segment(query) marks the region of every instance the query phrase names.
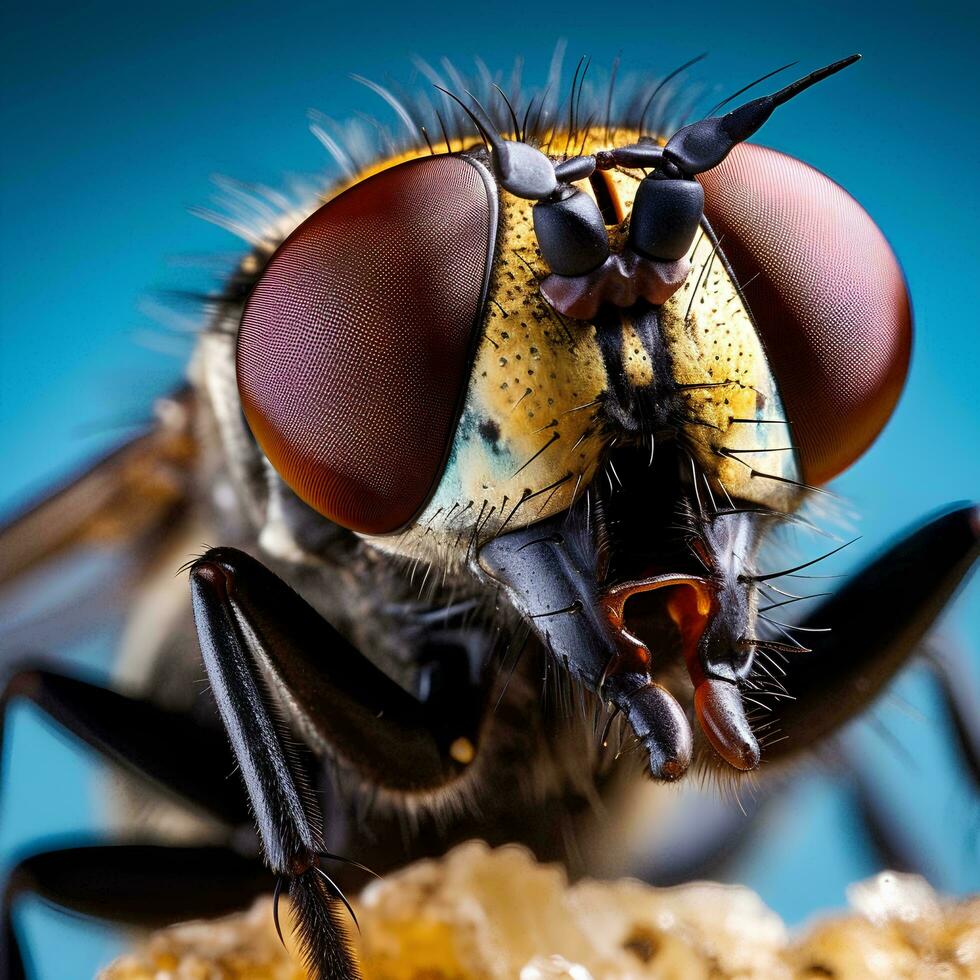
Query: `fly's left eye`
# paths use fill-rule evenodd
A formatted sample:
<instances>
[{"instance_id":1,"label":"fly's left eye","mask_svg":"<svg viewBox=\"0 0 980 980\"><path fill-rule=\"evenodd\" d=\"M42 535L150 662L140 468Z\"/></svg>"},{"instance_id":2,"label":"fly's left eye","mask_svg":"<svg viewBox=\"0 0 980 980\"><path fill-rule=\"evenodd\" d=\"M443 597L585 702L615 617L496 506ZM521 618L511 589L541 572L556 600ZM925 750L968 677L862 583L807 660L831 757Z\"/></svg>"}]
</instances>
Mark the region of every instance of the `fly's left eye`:
<instances>
[{"instance_id":1,"label":"fly's left eye","mask_svg":"<svg viewBox=\"0 0 980 980\"><path fill-rule=\"evenodd\" d=\"M248 300L240 327L237 355L238 382L245 416L264 453L293 490L322 515L357 532L379 534L401 529L423 507L441 474L460 410L485 297L496 230L496 193L490 176L478 163L462 157L438 156L409 161L367 178L323 206L291 234L271 259Z\"/></svg>"}]
</instances>

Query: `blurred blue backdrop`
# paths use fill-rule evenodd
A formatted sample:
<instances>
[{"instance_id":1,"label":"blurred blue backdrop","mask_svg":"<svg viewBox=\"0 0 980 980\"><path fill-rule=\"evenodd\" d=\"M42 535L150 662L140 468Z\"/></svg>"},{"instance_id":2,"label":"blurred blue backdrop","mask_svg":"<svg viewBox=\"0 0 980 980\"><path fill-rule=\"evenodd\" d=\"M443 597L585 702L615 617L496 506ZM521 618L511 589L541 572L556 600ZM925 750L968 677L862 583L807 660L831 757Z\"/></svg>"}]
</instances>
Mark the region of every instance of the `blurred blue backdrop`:
<instances>
[{"instance_id":1,"label":"blurred blue backdrop","mask_svg":"<svg viewBox=\"0 0 980 980\"><path fill-rule=\"evenodd\" d=\"M693 77L707 85L704 107L775 65L800 59L807 70L858 49L867 59L766 124L764 142L800 156L843 183L874 215L904 262L916 308L918 329L909 384L896 415L871 452L836 484L860 512L862 540L835 567L843 570L903 526L942 503L979 496L977 374L980 367L977 136L975 109L978 14L973 4L827 2L666 5L500 2L491 5L453 4L206 3L133 4L117 2L4 4L0 58L3 148L0 250L0 430L4 435L0 509L8 511L123 436L126 426L181 377L183 352L161 342L144 304L156 288L207 286L210 273L189 260L236 254L240 243L186 211L207 202L215 172L279 186L285 175L324 167L324 152L306 131L305 112L312 106L337 117L385 108L349 74L410 79L409 56L483 58L495 70L524 54L532 80L541 80L557 37L568 38L570 61L585 53L606 65L621 51L625 69L660 74L703 50L711 53ZM914 670L895 687L914 712L885 703L875 714L914 751L911 763L865 725L855 733L872 772L921 844L941 887L955 893L980 887L976 845L978 812L962 784L928 689ZM753 853L733 872L794 923L818 908L841 905L845 884L876 869L837 783L820 773L796 784ZM5 754L0 819L0 861L38 837L94 827L91 768L84 754L18 708ZM86 977L117 948L109 933L32 906L25 917L44 978ZM980 594L974 582L940 627L946 642L966 649L976 684ZM75 653L94 662L105 656L104 646Z\"/></svg>"}]
</instances>

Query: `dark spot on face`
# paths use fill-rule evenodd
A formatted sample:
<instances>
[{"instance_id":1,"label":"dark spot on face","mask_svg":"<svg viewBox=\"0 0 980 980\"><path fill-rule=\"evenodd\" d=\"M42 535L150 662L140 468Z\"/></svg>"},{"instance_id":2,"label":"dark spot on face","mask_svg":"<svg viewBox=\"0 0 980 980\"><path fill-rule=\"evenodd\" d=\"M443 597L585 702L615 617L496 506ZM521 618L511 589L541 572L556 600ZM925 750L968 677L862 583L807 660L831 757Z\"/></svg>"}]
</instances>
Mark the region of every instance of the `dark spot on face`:
<instances>
[{"instance_id":1,"label":"dark spot on face","mask_svg":"<svg viewBox=\"0 0 980 980\"><path fill-rule=\"evenodd\" d=\"M478 426L479 433L483 440L491 446L496 454L499 450L500 429L497 422L492 419L484 419Z\"/></svg>"},{"instance_id":2,"label":"dark spot on face","mask_svg":"<svg viewBox=\"0 0 980 980\"><path fill-rule=\"evenodd\" d=\"M636 924L622 943L622 948L636 956L642 963L646 964L653 960L661 948L661 939L658 932L647 926Z\"/></svg>"},{"instance_id":3,"label":"dark spot on face","mask_svg":"<svg viewBox=\"0 0 980 980\"><path fill-rule=\"evenodd\" d=\"M809 963L806 968L804 975L816 978L821 977L831 978L836 976L835 970L820 963Z\"/></svg>"}]
</instances>

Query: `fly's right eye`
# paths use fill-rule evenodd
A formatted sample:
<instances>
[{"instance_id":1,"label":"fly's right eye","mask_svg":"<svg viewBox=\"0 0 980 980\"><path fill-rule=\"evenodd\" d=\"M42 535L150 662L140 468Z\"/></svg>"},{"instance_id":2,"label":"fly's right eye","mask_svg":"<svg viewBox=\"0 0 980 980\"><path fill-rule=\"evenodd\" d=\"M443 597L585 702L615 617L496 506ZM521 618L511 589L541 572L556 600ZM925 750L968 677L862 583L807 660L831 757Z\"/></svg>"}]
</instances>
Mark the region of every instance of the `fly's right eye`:
<instances>
[{"instance_id":1,"label":"fly's right eye","mask_svg":"<svg viewBox=\"0 0 980 980\"><path fill-rule=\"evenodd\" d=\"M799 160L755 144L741 144L721 165L697 176L705 190L705 213L738 282L746 284L746 301L762 337L792 425L806 482L823 484L844 470L869 447L894 410L908 370L912 332L911 308L903 273L887 241L863 208L837 184Z\"/></svg>"},{"instance_id":2,"label":"fly's right eye","mask_svg":"<svg viewBox=\"0 0 980 980\"><path fill-rule=\"evenodd\" d=\"M497 204L493 180L480 164L465 157L445 155L412 160L365 179L320 208L285 240L268 264L246 304L238 338L237 359L238 384L245 416L262 450L297 495L330 520L359 532L379 535L402 528L422 509L439 479L457 422L484 304L496 232Z\"/></svg>"}]
</instances>

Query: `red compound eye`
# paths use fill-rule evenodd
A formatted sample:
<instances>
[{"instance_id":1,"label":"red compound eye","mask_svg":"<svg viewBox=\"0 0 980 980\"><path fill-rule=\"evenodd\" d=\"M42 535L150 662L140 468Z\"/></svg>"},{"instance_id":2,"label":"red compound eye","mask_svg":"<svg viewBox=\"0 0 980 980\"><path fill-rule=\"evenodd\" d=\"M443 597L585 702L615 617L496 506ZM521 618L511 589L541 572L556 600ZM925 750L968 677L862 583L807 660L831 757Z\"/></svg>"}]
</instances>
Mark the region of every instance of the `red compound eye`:
<instances>
[{"instance_id":1,"label":"red compound eye","mask_svg":"<svg viewBox=\"0 0 980 980\"><path fill-rule=\"evenodd\" d=\"M329 519L362 533L387 533L406 525L425 504L442 470L460 410L487 285L496 227L496 196L490 176L477 164L463 157L439 156L410 161L370 177L330 201L295 230L273 256L247 302L238 337L237 370L243 409L257 441L279 473L300 497Z\"/></svg>"},{"instance_id":2,"label":"red compound eye","mask_svg":"<svg viewBox=\"0 0 980 980\"><path fill-rule=\"evenodd\" d=\"M823 484L846 468L867 449L894 410L907 372L911 346L911 311L904 276L887 241L860 205L833 181L796 159L757 145L741 144L719 166L697 177L705 189L705 211L738 282L746 284L745 299L762 337L793 428L807 483Z\"/></svg>"}]
</instances>

